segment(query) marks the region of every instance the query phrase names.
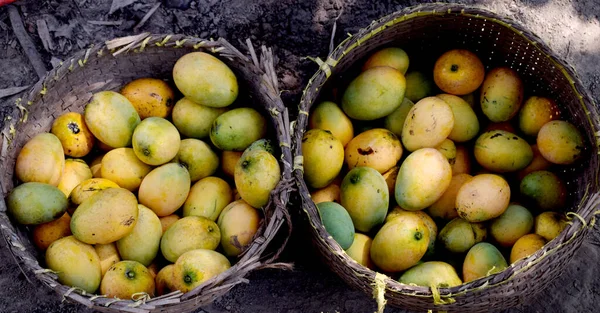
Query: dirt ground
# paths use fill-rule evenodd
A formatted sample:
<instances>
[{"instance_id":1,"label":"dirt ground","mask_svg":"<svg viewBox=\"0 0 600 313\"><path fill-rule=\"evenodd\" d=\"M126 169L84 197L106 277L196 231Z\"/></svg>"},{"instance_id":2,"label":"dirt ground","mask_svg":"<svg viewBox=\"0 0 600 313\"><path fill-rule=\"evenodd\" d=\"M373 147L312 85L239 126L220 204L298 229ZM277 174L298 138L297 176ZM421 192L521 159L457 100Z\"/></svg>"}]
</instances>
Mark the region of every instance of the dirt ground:
<instances>
[{"instance_id":1,"label":"dirt ground","mask_svg":"<svg viewBox=\"0 0 600 313\"><path fill-rule=\"evenodd\" d=\"M156 33L183 33L207 38L223 36L236 45L249 37L256 43L273 47L278 59L276 66L282 87L284 100L291 108L296 106L303 88L316 69L316 65L304 57L327 55L333 19L338 17L336 42L368 25L372 20L420 1L371 0L213 0L191 1L189 8L171 8L186 0L170 0L164 2L150 19L138 30ZM308 312L374 312L374 302L368 295L352 290L322 265L311 251L307 239L296 233L282 260L295 262L297 268L290 272L267 270L250 275L250 285L241 285L200 312L274 312L285 313ZM134 33L133 28L157 0L137 0L109 15L112 0L31 0L16 2L29 32L48 69L77 50L105 40ZM572 64L597 103L600 97L600 3L596 0L482 0L461 2L488 9L516 20L534 32L558 54ZM597 264L600 259L600 233L594 228L564 273L540 296L508 312L595 312L600 298L600 268ZM26 282L1 240L0 259L0 312L92 312L80 306L62 302L56 294ZM6 8L0 8L0 89L35 84L37 76L14 36ZM54 47L45 48L38 35L36 26L39 19L46 21ZM0 121L4 121L2 111L15 104L11 98L0 99ZM89 21L118 21L120 25L97 25ZM389 308L385 312L405 312Z\"/></svg>"}]
</instances>

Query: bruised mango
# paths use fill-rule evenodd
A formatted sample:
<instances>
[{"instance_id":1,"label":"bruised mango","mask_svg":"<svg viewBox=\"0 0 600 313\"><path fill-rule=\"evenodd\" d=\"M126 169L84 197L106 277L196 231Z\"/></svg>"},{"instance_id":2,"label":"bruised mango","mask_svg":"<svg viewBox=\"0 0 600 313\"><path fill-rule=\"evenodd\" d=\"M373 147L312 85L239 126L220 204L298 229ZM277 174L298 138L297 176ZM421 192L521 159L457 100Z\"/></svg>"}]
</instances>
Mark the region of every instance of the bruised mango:
<instances>
[{"instance_id":1,"label":"bruised mango","mask_svg":"<svg viewBox=\"0 0 600 313\"><path fill-rule=\"evenodd\" d=\"M187 216L175 222L171 227L167 229L162 237L160 244L160 249L165 259L171 262L175 262L179 256L188 251L196 249L206 249L213 250L217 248L220 242L221 234L219 227L216 223L206 218L198 216Z\"/></svg>"},{"instance_id":2,"label":"bruised mango","mask_svg":"<svg viewBox=\"0 0 600 313\"><path fill-rule=\"evenodd\" d=\"M321 188L330 184L340 172L342 168L344 160L344 147L340 140L335 137L331 132L319 129L311 129L306 132L302 139L302 152L304 160L304 178L308 186L312 188Z\"/></svg>"},{"instance_id":3,"label":"bruised mango","mask_svg":"<svg viewBox=\"0 0 600 313\"><path fill-rule=\"evenodd\" d=\"M533 159L533 152L530 145L523 139L512 133L500 130L496 130L481 134L475 143L474 154L475 158L480 165L489 170L494 172L501 173L518 171L523 169L529 165Z\"/></svg>"},{"instance_id":4,"label":"bruised mango","mask_svg":"<svg viewBox=\"0 0 600 313\"><path fill-rule=\"evenodd\" d=\"M173 109L175 96L173 90L165 81L154 78L140 78L127 83L119 92L128 99L138 113L142 120L149 117L158 117L167 118Z\"/></svg>"},{"instance_id":5,"label":"bruised mango","mask_svg":"<svg viewBox=\"0 0 600 313\"><path fill-rule=\"evenodd\" d=\"M105 244L113 242L124 237L132 231L138 219L138 205L137 200L134 194L127 190L122 188L109 188L98 192L88 198L80 204L73 214L71 220L71 230L75 238L85 243L92 244Z\"/></svg>"},{"instance_id":6,"label":"bruised mango","mask_svg":"<svg viewBox=\"0 0 600 313\"><path fill-rule=\"evenodd\" d=\"M209 176L202 179L195 183L191 188L188 196L183 205L183 217L192 215L205 217L213 221L216 221L222 211L233 199L233 194L231 188L227 182L218 177Z\"/></svg>"},{"instance_id":7,"label":"bruised mango","mask_svg":"<svg viewBox=\"0 0 600 313\"><path fill-rule=\"evenodd\" d=\"M151 166L139 160L132 148L117 148L106 153L102 160L101 171L103 178L113 181L121 187L129 190L133 192L137 190L145 176L152 170Z\"/></svg>"},{"instance_id":8,"label":"bruised mango","mask_svg":"<svg viewBox=\"0 0 600 313\"><path fill-rule=\"evenodd\" d=\"M158 117L150 117L142 121L135 129L132 139L133 150L138 159L147 164L155 166L166 163L173 159L177 154L179 150L181 142L179 133L174 125L166 119Z\"/></svg>"},{"instance_id":9,"label":"bruised mango","mask_svg":"<svg viewBox=\"0 0 600 313\"><path fill-rule=\"evenodd\" d=\"M68 202L63 192L56 187L47 184L35 182L24 183L18 186L11 191L7 198L6 203L8 211L19 224L28 225L35 225L50 222L63 216L67 208Z\"/></svg>"},{"instance_id":10,"label":"bruised mango","mask_svg":"<svg viewBox=\"0 0 600 313\"><path fill-rule=\"evenodd\" d=\"M510 120L518 113L523 101L524 91L523 82L515 70L507 67L499 67L491 70L487 73L481 87L480 102L483 113L487 116L490 121L495 122L501 122Z\"/></svg>"},{"instance_id":11,"label":"bruised mango","mask_svg":"<svg viewBox=\"0 0 600 313\"><path fill-rule=\"evenodd\" d=\"M56 241L51 244L46 251L45 256L46 266L57 273L58 281L65 285L80 288L91 294L95 293L100 285L102 277L101 267L99 258L96 252L92 246L78 240L73 236L67 236Z\"/></svg>"},{"instance_id":12,"label":"bruised mango","mask_svg":"<svg viewBox=\"0 0 600 313\"><path fill-rule=\"evenodd\" d=\"M343 111L351 118L359 120L373 120L384 117L391 113L400 106L406 89L406 81L404 75L399 71L391 67L383 66L368 69L357 76L348 86L343 95L341 105Z\"/></svg>"},{"instance_id":13,"label":"bruised mango","mask_svg":"<svg viewBox=\"0 0 600 313\"><path fill-rule=\"evenodd\" d=\"M189 193L191 182L188 171L181 165L177 163L168 163L156 168L146 175L142 181L139 189L138 196L139 202L144 205L153 210L159 217L169 215L173 213L183 205Z\"/></svg>"},{"instance_id":14,"label":"bruised mango","mask_svg":"<svg viewBox=\"0 0 600 313\"><path fill-rule=\"evenodd\" d=\"M358 166L367 166L375 169L382 174L393 167L400 159L402 155L402 147L399 139L391 132L386 129L381 128L377 128L363 132L352 139L345 148L345 159L349 170Z\"/></svg>"},{"instance_id":15,"label":"bruised mango","mask_svg":"<svg viewBox=\"0 0 600 313\"><path fill-rule=\"evenodd\" d=\"M220 244L226 256L234 257L240 255L251 243L260 226L262 219L258 210L251 206L243 200L239 200L229 204L224 208L219 216L217 224L221 233Z\"/></svg>"},{"instance_id":16,"label":"bruised mango","mask_svg":"<svg viewBox=\"0 0 600 313\"><path fill-rule=\"evenodd\" d=\"M92 149L95 143L95 138L85 123L83 116L79 113L75 112L67 112L56 118L53 123L51 131L61 142L65 155L76 158L83 157L87 155Z\"/></svg>"},{"instance_id":17,"label":"bruised mango","mask_svg":"<svg viewBox=\"0 0 600 313\"><path fill-rule=\"evenodd\" d=\"M388 187L382 175L374 169L369 167L356 167L347 173L342 182L340 189L341 204L348 212L357 231L369 232L371 229L384 222L387 212L389 201Z\"/></svg>"},{"instance_id":18,"label":"bruised mango","mask_svg":"<svg viewBox=\"0 0 600 313\"><path fill-rule=\"evenodd\" d=\"M236 165L234 176L235 185L240 195L240 197L252 206L258 208L265 206L268 202L271 191L275 189L281 177L281 170L276 158L270 153L264 150L256 150L244 153Z\"/></svg>"},{"instance_id":19,"label":"bruised mango","mask_svg":"<svg viewBox=\"0 0 600 313\"><path fill-rule=\"evenodd\" d=\"M162 235L162 227L159 219L153 211L143 205L138 204L138 219L132 231L124 237L116 241L116 244L120 255L123 260L131 260L139 262L145 266L149 266L151 262L155 259L159 249L160 242Z\"/></svg>"},{"instance_id":20,"label":"bruised mango","mask_svg":"<svg viewBox=\"0 0 600 313\"><path fill-rule=\"evenodd\" d=\"M311 129L321 129L330 131L333 135L341 141L344 148L349 141L354 137L354 129L351 121L339 107L335 102L325 101L316 105L310 114L308 128Z\"/></svg>"},{"instance_id":21,"label":"bruised mango","mask_svg":"<svg viewBox=\"0 0 600 313\"><path fill-rule=\"evenodd\" d=\"M91 132L99 141L113 148L125 147L131 145L134 130L141 121L139 115L133 106L126 97L116 92L110 91L101 91L93 95L92 98L85 108L84 115L85 122Z\"/></svg>"},{"instance_id":22,"label":"bruised mango","mask_svg":"<svg viewBox=\"0 0 600 313\"><path fill-rule=\"evenodd\" d=\"M54 135L50 133L40 133L29 140L22 148L17 157L15 167L15 174L18 179L23 182L35 182L44 183L57 186L59 182L65 166L65 159L62 145L59 139Z\"/></svg>"}]
</instances>

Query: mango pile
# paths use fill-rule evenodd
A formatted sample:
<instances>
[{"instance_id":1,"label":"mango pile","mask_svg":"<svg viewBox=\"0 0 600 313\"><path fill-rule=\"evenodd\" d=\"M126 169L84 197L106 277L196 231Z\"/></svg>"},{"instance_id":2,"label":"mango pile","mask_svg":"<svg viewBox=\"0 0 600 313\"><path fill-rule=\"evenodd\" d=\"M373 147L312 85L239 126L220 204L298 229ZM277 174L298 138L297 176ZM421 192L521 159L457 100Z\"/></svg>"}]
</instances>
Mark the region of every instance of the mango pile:
<instances>
[{"instance_id":1,"label":"mango pile","mask_svg":"<svg viewBox=\"0 0 600 313\"><path fill-rule=\"evenodd\" d=\"M437 56L432 64L410 65L409 55L401 47L388 47L370 54L348 83L339 84L311 108L308 129L303 136L304 178L326 230L351 259L366 267L389 275L402 283L430 287L453 287L502 271L510 264L533 254L560 234L567 224L568 191L560 172L581 159L584 149L584 140L579 130L562 116L557 103L544 95L526 94L525 85L518 72L508 67L491 67L488 71L477 55L469 50L454 49Z\"/></svg>"},{"instance_id":2,"label":"mango pile","mask_svg":"<svg viewBox=\"0 0 600 313\"><path fill-rule=\"evenodd\" d=\"M50 132L37 134L23 146L16 161L15 174L20 183L7 197L8 210L14 220L31 230L32 243L45 255L45 267L57 273L59 283L113 298L131 299L132 295L154 297L176 290L186 292L228 269L251 243L264 221L263 209L281 176L273 142L267 136L267 119L256 109L246 106L249 100L238 98L238 82L235 73L218 58L204 52L194 52L182 56L173 66L173 87L164 80L148 77L130 81L118 92L108 90L95 93L82 112L66 112L55 119ZM176 89L182 93L183 97L176 101Z\"/></svg>"}]
</instances>

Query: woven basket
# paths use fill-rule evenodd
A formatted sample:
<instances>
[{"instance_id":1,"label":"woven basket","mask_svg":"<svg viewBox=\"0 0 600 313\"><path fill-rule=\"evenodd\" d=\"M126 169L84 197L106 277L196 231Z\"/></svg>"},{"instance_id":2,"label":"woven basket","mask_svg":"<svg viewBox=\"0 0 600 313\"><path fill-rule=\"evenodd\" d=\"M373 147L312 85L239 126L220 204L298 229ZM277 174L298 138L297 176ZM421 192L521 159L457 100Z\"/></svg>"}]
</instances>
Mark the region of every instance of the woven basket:
<instances>
[{"instance_id":1,"label":"woven basket","mask_svg":"<svg viewBox=\"0 0 600 313\"><path fill-rule=\"evenodd\" d=\"M281 229L291 231L290 219L286 208L292 184L290 140L288 114L280 98L270 50L263 47L260 62L249 41L250 56L246 56L222 39L215 41L177 35L152 35L146 34L116 39L78 53L48 74L27 93L25 98L17 101L15 110L9 118L3 131L0 169L3 194L5 198L16 183L13 172L17 155L24 143L36 134L50 130L53 120L64 112L71 111L83 112L84 107L94 92L105 90L117 90L131 80L143 77L156 77L170 80L173 66L180 56L193 51L202 51L213 54L227 64L236 74L240 88L239 99L243 99L244 105L253 107L270 117L270 131L274 131L281 152L280 163L282 170L282 177L264 209L265 221L249 247L230 269L189 292L184 294L178 291L153 299L127 300L115 300L88 294L57 282L57 276L43 267L43 257L32 245L26 228L15 224L7 215L4 199L0 203L0 229L16 261L28 280L34 276L46 286L54 290L64 298L104 312L188 312L213 301L240 283L248 283L246 276L252 271L263 268L282 267L286 265L273 263L287 242L289 232L275 238Z\"/></svg>"},{"instance_id":2,"label":"woven basket","mask_svg":"<svg viewBox=\"0 0 600 313\"><path fill-rule=\"evenodd\" d=\"M293 130L294 172L313 241L328 266L352 287L362 290L376 298L380 312L386 303L391 306L420 311L431 310L462 312L484 312L511 307L526 302L561 274L565 265L573 256L588 230L595 222L595 211L598 204L598 150L596 132L600 130L598 110L572 68L553 52L536 36L511 20L487 11L462 5L437 3L410 7L380 19L343 41L329 56L326 61L317 60L320 68L308 83L300 103L298 119ZM358 73L367 55L386 46L403 47L411 57L411 64L424 63L432 65L440 54L454 48L465 48L475 52L489 69L496 66L510 66L522 76L527 92L552 98L559 104L564 117L579 128L587 142L585 157L574 167L565 168L560 175L566 180L569 192L570 206L564 209L572 223L557 237L535 254L510 266L502 272L455 287L434 289L401 284L389 277L366 268L353 261L327 233L320 219L303 178L301 140L306 129L311 106L324 100L336 100L336 88L347 85Z\"/></svg>"}]
</instances>

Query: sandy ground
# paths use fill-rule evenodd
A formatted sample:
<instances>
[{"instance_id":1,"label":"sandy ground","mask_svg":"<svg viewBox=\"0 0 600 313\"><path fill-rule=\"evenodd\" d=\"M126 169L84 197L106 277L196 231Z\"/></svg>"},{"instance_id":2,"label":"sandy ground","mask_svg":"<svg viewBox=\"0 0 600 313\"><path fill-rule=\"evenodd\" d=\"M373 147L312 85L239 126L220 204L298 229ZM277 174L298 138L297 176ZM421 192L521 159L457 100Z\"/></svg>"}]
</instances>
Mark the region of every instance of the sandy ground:
<instances>
[{"instance_id":1,"label":"sandy ground","mask_svg":"<svg viewBox=\"0 0 600 313\"><path fill-rule=\"evenodd\" d=\"M162 6L140 31L195 34L205 38L222 36L234 43L249 37L256 43L273 46L279 60L277 66L285 101L291 108L296 105L303 87L317 67L304 56L327 56L332 19L339 15L337 37L338 42L348 33L353 33L374 19L419 1L317 0L298 1L294 0L205 0L193 1L190 10L179 10ZM319 262L302 234L296 233L283 258L296 263L296 270L289 272L267 270L250 275L251 284L238 286L233 291L205 309L206 312L277 312L281 313L304 312L372 312L375 308L373 300L368 296L349 288ZM534 32L556 52L574 66L583 82L597 101L600 97L600 3L596 0L558 0L550 1L491 0L487 1L459 1L488 9L513 18ZM142 18L155 1L138 1L108 17L111 0L39 1L17 1L27 26L48 67L52 58L61 59L92 43L120 36L131 34L133 25ZM596 228L590 234L562 276L555 280L540 296L508 312L595 312L600 298L599 236ZM0 312L91 312L80 306L61 302L60 298L52 292L27 282L1 241L0 246ZM6 10L0 9L0 89L33 84L37 77L13 35ZM35 32L36 19L44 18L55 35L55 49L45 50ZM100 26L89 24L87 20L124 20L120 26ZM0 113L13 103L9 98L0 103ZM385 312L405 312L389 308Z\"/></svg>"}]
</instances>

